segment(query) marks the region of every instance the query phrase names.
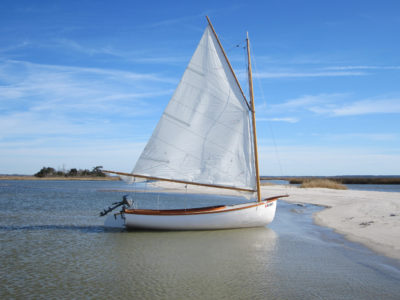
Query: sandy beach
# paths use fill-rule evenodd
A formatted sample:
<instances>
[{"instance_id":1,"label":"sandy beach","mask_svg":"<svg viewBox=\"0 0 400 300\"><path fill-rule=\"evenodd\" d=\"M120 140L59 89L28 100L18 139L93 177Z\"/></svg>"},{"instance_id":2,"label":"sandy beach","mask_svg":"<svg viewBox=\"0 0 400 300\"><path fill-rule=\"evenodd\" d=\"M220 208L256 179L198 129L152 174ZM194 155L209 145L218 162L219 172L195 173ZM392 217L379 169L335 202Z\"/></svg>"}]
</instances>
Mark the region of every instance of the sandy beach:
<instances>
[{"instance_id":1,"label":"sandy beach","mask_svg":"<svg viewBox=\"0 0 400 300\"><path fill-rule=\"evenodd\" d=\"M400 259L400 193L388 192L361 191L351 190L337 190L321 188L300 188L280 185L262 186L262 196L266 197L277 194L288 194L291 196L283 200L291 203L312 204L327 207L314 215L314 220L316 224L332 228L337 232L344 235L349 240L360 243L379 253L395 259Z\"/></svg>"},{"instance_id":2,"label":"sandy beach","mask_svg":"<svg viewBox=\"0 0 400 300\"><path fill-rule=\"evenodd\" d=\"M330 227L351 241L360 243L377 252L386 256L400 260L400 193L350 190L339 190L323 188L297 188L296 186L284 185L262 185L262 198L272 197L270 196L287 194L290 196L280 200L292 203L305 204L310 204L327 207L314 215L314 221L317 225ZM194 193L199 194L203 193L220 194L223 190L224 194L232 194L230 190L213 189L194 186L187 186L187 193ZM166 188L168 192L185 192L176 184L163 182L156 184L160 187Z\"/></svg>"}]
</instances>

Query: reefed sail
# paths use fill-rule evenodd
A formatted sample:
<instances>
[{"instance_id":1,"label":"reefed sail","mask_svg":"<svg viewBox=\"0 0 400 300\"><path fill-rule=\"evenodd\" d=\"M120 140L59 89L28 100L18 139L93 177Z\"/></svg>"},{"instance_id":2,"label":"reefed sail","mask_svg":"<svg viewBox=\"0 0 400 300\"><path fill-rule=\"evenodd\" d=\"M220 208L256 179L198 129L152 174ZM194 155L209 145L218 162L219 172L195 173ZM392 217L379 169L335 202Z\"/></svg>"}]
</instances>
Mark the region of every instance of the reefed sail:
<instances>
[{"instance_id":1,"label":"reefed sail","mask_svg":"<svg viewBox=\"0 0 400 300\"><path fill-rule=\"evenodd\" d=\"M256 180L252 131L248 105L242 93L211 27L207 26L198 46L177 88L144 150L137 162L132 173L145 176L225 186L256 190Z\"/></svg>"}]
</instances>

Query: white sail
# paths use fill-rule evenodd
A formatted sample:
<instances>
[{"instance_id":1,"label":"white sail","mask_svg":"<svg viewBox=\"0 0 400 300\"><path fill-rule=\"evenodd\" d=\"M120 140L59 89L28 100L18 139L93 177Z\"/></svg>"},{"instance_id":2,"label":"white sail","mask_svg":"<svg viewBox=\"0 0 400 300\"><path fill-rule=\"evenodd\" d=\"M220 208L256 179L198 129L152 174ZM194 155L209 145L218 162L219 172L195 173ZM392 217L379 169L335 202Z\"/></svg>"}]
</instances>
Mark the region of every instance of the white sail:
<instances>
[{"instance_id":1,"label":"white sail","mask_svg":"<svg viewBox=\"0 0 400 300\"><path fill-rule=\"evenodd\" d=\"M256 190L256 181L254 155L249 110L246 102L210 26L207 26L198 46L177 88L152 135L136 164L132 173L142 175L161 178L235 187Z\"/></svg>"}]
</instances>

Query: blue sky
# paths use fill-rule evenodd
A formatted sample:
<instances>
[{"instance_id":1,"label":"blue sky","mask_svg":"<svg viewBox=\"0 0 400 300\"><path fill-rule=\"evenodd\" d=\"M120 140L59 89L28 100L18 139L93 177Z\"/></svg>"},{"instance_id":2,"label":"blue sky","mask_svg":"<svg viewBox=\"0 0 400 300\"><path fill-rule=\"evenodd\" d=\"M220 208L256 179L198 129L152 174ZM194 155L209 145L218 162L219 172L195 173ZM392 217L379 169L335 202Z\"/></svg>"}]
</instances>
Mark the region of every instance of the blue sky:
<instances>
[{"instance_id":1,"label":"blue sky","mask_svg":"<svg viewBox=\"0 0 400 300\"><path fill-rule=\"evenodd\" d=\"M207 24L205 14L210 17L243 87L247 92L243 43L248 30L252 44L254 81L261 175L343 175L347 174L400 175L400 1L287 1L82 1L2 1L0 7L0 173L34 174L43 166L58 168L91 168L100 164L107 169L130 172L178 83Z\"/></svg>"}]
</instances>

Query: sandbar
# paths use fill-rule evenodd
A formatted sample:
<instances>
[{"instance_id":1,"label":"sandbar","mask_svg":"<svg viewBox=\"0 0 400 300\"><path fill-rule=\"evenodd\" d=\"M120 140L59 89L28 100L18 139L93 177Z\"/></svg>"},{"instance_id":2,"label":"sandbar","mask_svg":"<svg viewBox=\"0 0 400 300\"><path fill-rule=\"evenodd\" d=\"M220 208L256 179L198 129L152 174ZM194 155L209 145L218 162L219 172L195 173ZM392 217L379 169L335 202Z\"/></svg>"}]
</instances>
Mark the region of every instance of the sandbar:
<instances>
[{"instance_id":1,"label":"sandbar","mask_svg":"<svg viewBox=\"0 0 400 300\"><path fill-rule=\"evenodd\" d=\"M294 186L284 185L262 186L262 196L266 197L274 195L288 194L291 196L283 199L286 202L317 205L325 207L325 209L313 215L314 221L317 225L329 227L333 229L337 232L345 236L348 240L360 243L377 252L386 256L400 260L400 193L396 192L385 192L350 190L338 190L322 188L298 188Z\"/></svg>"}]
</instances>

